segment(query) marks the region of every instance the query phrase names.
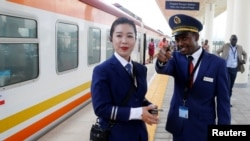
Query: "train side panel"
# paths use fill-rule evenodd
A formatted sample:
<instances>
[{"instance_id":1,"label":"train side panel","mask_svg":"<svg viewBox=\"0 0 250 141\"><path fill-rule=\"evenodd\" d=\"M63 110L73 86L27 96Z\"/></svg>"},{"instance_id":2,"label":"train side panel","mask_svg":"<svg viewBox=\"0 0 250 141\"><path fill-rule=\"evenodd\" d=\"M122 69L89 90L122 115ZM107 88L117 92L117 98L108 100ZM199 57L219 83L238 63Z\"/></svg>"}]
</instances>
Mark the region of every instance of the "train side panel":
<instances>
[{"instance_id":1,"label":"train side panel","mask_svg":"<svg viewBox=\"0 0 250 141\"><path fill-rule=\"evenodd\" d=\"M5 87L1 90L1 94L5 100L5 104L1 106L1 127L1 139L11 140L15 138L26 138L28 134L32 134L54 121L71 110L87 102L90 98L89 90L92 70L95 65L87 65L87 55L79 55L79 62L77 68L67 72L59 73L56 69L56 47L55 49L56 41L56 27L57 22L74 24L78 26L80 32L79 33L83 40L79 40L79 54L87 53L86 43L87 35L87 27L95 26L103 30L100 24L91 24L94 22L88 22L82 19L80 21L78 18L66 16L61 14L55 13L34 8L26 7L9 3L6 3L2 6L20 10L14 10L2 8L3 14L7 14L14 16L35 19L38 24L39 66L39 76L35 79Z\"/></svg>"}]
</instances>

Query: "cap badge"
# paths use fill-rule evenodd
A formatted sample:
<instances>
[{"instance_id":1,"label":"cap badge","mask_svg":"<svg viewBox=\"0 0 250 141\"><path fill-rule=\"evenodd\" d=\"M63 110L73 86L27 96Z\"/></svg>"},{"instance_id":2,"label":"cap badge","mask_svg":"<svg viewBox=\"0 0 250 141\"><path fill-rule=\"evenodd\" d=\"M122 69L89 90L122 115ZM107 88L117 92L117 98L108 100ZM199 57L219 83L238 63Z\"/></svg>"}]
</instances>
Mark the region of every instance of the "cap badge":
<instances>
[{"instance_id":1,"label":"cap badge","mask_svg":"<svg viewBox=\"0 0 250 141\"><path fill-rule=\"evenodd\" d=\"M174 23L176 24L180 24L181 23L181 19L177 16L175 16L174 19Z\"/></svg>"}]
</instances>

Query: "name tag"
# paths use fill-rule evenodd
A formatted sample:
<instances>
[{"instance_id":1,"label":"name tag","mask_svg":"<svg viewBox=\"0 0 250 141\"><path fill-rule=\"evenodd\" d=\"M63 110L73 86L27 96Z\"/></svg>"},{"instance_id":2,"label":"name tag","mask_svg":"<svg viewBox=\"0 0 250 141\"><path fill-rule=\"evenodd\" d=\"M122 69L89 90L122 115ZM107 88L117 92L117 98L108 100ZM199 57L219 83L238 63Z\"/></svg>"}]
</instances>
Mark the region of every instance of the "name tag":
<instances>
[{"instance_id":1,"label":"name tag","mask_svg":"<svg viewBox=\"0 0 250 141\"><path fill-rule=\"evenodd\" d=\"M203 79L204 80L202 81L213 82L213 78L208 77L204 77Z\"/></svg>"},{"instance_id":2,"label":"name tag","mask_svg":"<svg viewBox=\"0 0 250 141\"><path fill-rule=\"evenodd\" d=\"M188 108L183 106L180 106L179 109L179 117L183 118L188 119Z\"/></svg>"}]
</instances>

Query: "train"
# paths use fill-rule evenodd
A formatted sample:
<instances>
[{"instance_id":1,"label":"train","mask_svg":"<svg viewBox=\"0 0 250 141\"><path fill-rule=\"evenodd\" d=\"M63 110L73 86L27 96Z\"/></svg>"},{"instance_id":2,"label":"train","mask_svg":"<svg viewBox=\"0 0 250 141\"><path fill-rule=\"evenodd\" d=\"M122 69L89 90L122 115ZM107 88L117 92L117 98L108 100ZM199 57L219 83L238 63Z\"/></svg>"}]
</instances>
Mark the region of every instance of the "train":
<instances>
[{"instance_id":1,"label":"train","mask_svg":"<svg viewBox=\"0 0 250 141\"><path fill-rule=\"evenodd\" d=\"M134 21L138 32L136 46L132 54L132 60L145 64L147 57L147 44L150 39L160 40L166 36L162 33L144 24L141 19L128 12L122 10L116 6L97 0L44 0L40 1L34 0L1 0L0 3L0 140L6 141L21 140L34 140L51 129L71 115L91 102L91 94L90 90L92 73L93 69L96 65L112 56L114 51L111 43L109 40L109 33L112 22L118 17L124 16Z\"/></svg>"}]
</instances>

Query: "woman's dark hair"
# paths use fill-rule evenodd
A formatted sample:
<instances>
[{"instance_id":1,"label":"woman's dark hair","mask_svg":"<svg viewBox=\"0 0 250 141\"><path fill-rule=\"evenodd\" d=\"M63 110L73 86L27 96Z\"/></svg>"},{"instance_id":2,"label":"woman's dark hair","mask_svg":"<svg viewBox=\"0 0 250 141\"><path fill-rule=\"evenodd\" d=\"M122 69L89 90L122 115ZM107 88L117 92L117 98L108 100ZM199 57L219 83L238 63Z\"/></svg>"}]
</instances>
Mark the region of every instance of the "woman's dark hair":
<instances>
[{"instance_id":1,"label":"woman's dark hair","mask_svg":"<svg viewBox=\"0 0 250 141\"><path fill-rule=\"evenodd\" d=\"M120 17L114 21L111 27L110 34L110 40L112 43L112 38L114 31L115 27L120 24L127 24L131 25L134 29L135 35L135 39L137 36L137 32L136 27L133 21L127 18L123 17Z\"/></svg>"}]
</instances>

